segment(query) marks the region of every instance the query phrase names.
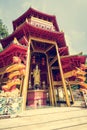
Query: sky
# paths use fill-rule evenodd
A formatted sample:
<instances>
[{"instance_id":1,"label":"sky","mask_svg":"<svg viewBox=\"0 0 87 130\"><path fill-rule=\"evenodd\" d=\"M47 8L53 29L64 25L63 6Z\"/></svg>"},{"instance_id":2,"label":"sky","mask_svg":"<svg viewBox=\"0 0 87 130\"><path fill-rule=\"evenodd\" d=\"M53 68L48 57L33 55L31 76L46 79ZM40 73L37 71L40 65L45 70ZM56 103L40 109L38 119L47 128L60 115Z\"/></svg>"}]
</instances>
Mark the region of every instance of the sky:
<instances>
[{"instance_id":1,"label":"sky","mask_svg":"<svg viewBox=\"0 0 87 130\"><path fill-rule=\"evenodd\" d=\"M69 49L71 55L76 54L80 54L78 53L83 52L83 54L87 54L87 0L0 0L0 19L2 19L4 24L7 26L10 35L13 31L12 21L16 19L31 7L36 9L40 11L48 14L55 15L57 20L58 26L59 24L60 31L63 31L65 35L66 43L68 45Z\"/></svg>"}]
</instances>

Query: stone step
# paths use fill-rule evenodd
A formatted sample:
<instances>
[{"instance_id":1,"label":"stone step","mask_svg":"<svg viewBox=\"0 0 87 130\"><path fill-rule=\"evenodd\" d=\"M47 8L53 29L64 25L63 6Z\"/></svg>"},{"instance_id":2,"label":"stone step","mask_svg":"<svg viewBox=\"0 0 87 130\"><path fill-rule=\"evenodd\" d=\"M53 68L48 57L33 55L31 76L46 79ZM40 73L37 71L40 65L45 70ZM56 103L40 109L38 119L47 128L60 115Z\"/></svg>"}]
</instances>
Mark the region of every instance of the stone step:
<instances>
[{"instance_id":1,"label":"stone step","mask_svg":"<svg viewBox=\"0 0 87 130\"><path fill-rule=\"evenodd\" d=\"M22 130L26 129L35 130L55 130L59 129L57 130L65 129L63 130L68 129L70 130L76 127L81 126L83 125L84 127L87 123L87 118L86 109L73 107L74 108L70 107L58 108L59 107L55 107L51 108L45 108L29 110L22 112L24 113L19 114L17 118L12 118L8 119L7 123L6 120L7 119L1 120L0 121L0 130L6 130L4 129L9 130Z\"/></svg>"}]
</instances>

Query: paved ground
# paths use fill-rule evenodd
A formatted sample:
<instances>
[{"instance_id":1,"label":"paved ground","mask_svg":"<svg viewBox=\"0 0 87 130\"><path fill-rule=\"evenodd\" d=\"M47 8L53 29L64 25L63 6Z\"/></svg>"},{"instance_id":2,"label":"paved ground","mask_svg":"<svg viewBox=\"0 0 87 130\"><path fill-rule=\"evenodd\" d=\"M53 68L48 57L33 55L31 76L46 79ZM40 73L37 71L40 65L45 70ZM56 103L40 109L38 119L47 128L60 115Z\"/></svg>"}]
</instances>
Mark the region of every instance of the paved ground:
<instances>
[{"instance_id":1,"label":"paved ground","mask_svg":"<svg viewBox=\"0 0 87 130\"><path fill-rule=\"evenodd\" d=\"M76 129L81 130L87 130L87 108L73 107L52 107L54 108L50 107L52 108L45 108L35 109L24 111L24 112L19 114L19 116L15 118L3 119L0 120L0 130L78 130Z\"/></svg>"}]
</instances>

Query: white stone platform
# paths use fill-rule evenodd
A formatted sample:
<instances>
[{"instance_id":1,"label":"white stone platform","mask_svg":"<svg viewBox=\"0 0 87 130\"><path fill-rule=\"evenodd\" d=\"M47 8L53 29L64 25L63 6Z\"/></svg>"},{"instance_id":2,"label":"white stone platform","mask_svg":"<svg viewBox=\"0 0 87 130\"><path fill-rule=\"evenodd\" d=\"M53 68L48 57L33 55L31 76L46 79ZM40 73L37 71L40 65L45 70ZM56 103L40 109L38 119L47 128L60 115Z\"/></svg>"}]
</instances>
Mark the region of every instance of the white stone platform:
<instances>
[{"instance_id":1,"label":"white stone platform","mask_svg":"<svg viewBox=\"0 0 87 130\"><path fill-rule=\"evenodd\" d=\"M0 122L0 130L77 130L75 129L82 130L87 130L87 108L73 107L49 107L47 108L42 108L27 110L23 112L18 115L17 116L17 117L6 119L1 119Z\"/></svg>"}]
</instances>

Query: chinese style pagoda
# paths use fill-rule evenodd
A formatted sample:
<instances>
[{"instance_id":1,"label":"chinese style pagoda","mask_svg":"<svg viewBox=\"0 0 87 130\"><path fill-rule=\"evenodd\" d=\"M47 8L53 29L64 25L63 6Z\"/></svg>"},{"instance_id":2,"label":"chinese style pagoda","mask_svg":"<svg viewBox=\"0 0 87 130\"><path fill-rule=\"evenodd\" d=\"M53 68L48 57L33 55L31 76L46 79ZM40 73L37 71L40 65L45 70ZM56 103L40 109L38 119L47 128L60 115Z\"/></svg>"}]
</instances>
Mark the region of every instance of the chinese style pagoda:
<instances>
[{"instance_id":1,"label":"chinese style pagoda","mask_svg":"<svg viewBox=\"0 0 87 130\"><path fill-rule=\"evenodd\" d=\"M20 95L23 99L23 109L25 109L26 105L31 107L35 107L39 106L48 105L48 104L53 106L57 105L60 100L59 91L62 90L62 95L67 106L70 106L70 101L74 102L72 91L70 85L75 84L76 84L75 78L74 75L74 70L77 68L75 67L79 68L81 64L85 64L86 57L81 55L69 55L69 49L66 43L64 35L64 32L61 32L57 23L55 15L51 15L43 13L32 8L29 8L25 13L15 20L13 22L13 29L14 29L13 33L4 39L1 39L0 41L3 47L3 51L1 52L0 53L0 90L3 90L7 92L12 91L14 87L13 88L14 85L19 89L20 93ZM14 64L13 58L19 58L18 61ZM25 71L24 74L18 72L22 69L26 70ZM2 86L5 85L8 84L7 88ZM11 78L16 76L16 80L15 82L15 78ZM19 83L17 80L18 78L20 81ZM21 68L20 70L19 64L20 64ZM8 82L9 80L10 84L9 86Z\"/></svg>"}]
</instances>

